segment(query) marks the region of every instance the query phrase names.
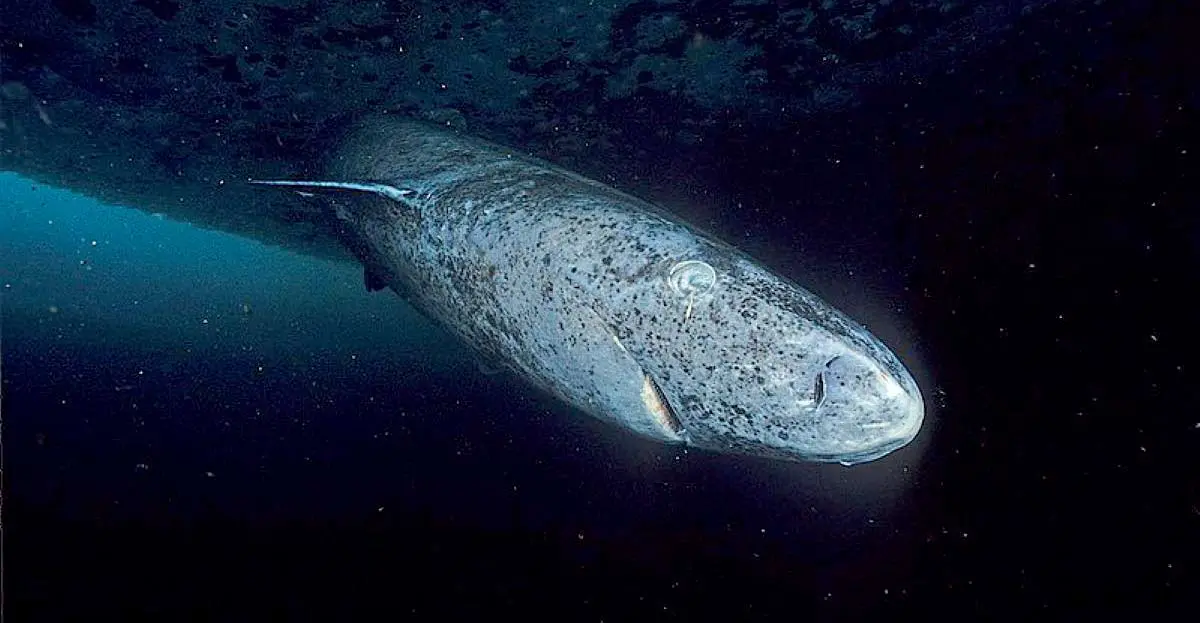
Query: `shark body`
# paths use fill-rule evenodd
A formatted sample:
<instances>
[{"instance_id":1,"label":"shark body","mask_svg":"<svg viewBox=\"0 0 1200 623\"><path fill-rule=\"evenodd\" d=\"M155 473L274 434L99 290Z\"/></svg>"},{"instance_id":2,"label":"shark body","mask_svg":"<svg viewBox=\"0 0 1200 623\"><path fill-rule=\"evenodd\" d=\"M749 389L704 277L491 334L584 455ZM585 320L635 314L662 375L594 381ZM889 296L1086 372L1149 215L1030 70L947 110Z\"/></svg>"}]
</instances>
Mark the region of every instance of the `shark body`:
<instances>
[{"instance_id":1,"label":"shark body","mask_svg":"<svg viewBox=\"0 0 1200 623\"><path fill-rule=\"evenodd\" d=\"M368 289L391 288L486 356L583 411L647 438L712 450L793 460L854 464L876 459L912 441L921 427L925 408L918 386L896 356L867 330L805 289L763 267L752 258L626 193L513 150L419 121L381 116L360 121L338 138L320 180L256 181L321 196L336 216L340 236L364 264Z\"/></svg>"}]
</instances>

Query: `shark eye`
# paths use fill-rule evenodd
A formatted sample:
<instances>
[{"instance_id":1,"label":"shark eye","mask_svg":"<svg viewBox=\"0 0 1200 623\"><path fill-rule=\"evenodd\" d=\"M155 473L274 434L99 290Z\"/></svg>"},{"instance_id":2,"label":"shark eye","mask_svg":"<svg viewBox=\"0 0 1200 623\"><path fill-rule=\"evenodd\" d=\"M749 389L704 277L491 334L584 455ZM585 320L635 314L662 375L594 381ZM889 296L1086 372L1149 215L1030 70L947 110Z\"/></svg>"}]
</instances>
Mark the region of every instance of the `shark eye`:
<instances>
[{"instance_id":1,"label":"shark eye","mask_svg":"<svg viewBox=\"0 0 1200 623\"><path fill-rule=\"evenodd\" d=\"M712 289L716 280L716 273L712 266L704 262L696 260L688 260L675 264L670 270L668 282L672 290L682 297L688 297L701 295Z\"/></svg>"}]
</instances>

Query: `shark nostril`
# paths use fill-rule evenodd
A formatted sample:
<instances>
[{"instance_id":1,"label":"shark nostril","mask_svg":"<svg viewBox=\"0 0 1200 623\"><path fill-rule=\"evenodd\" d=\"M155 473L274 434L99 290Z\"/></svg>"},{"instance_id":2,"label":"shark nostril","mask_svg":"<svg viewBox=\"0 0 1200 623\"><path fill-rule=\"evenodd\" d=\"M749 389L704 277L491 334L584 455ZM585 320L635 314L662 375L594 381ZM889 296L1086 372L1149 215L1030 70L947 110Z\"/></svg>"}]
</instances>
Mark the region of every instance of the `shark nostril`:
<instances>
[{"instance_id":1,"label":"shark nostril","mask_svg":"<svg viewBox=\"0 0 1200 623\"><path fill-rule=\"evenodd\" d=\"M826 393L825 388L825 373L823 371L817 375L814 385L814 396L813 398L814 408L820 408L824 401Z\"/></svg>"},{"instance_id":2,"label":"shark nostril","mask_svg":"<svg viewBox=\"0 0 1200 623\"><path fill-rule=\"evenodd\" d=\"M839 360L842 356L838 355L827 361L825 365L825 369L819 372L814 382L813 399L814 409L820 408L823 404L827 395L827 380L826 375L832 368L833 364Z\"/></svg>"}]
</instances>

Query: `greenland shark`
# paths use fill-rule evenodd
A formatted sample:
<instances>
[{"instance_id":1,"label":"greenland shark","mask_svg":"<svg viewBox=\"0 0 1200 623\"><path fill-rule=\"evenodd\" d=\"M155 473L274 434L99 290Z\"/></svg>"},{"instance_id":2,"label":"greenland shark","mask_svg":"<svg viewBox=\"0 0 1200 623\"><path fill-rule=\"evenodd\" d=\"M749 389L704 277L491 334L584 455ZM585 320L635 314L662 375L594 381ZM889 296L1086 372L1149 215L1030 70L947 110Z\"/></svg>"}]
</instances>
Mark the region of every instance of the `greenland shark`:
<instances>
[{"instance_id":1,"label":"greenland shark","mask_svg":"<svg viewBox=\"0 0 1200 623\"><path fill-rule=\"evenodd\" d=\"M875 460L909 443L920 430L925 412L921 392L910 373L881 341L844 314L747 255L631 195L508 148L421 121L382 115L356 121L337 137L318 180L249 180L253 183L288 188L322 201L346 246L363 262L368 290L390 288L485 356L580 410L646 438L719 452L850 465Z\"/></svg>"}]
</instances>

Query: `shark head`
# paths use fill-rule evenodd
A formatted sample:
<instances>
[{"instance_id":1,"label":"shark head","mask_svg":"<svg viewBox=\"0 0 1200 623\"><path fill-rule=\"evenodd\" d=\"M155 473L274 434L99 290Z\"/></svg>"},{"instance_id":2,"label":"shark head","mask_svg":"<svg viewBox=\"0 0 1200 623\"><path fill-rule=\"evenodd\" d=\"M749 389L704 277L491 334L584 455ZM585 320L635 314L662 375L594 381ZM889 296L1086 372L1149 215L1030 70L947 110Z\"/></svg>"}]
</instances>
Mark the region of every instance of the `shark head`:
<instances>
[{"instance_id":1,"label":"shark head","mask_svg":"<svg viewBox=\"0 0 1200 623\"><path fill-rule=\"evenodd\" d=\"M616 299L610 309L622 341L652 380L670 425L688 445L712 450L791 460L855 464L875 460L911 442L918 433L924 417L924 404L917 384L895 355L868 331L809 292L741 256L715 249L689 257L669 258L639 272L638 282L626 288L630 296Z\"/></svg>"}]
</instances>

